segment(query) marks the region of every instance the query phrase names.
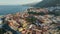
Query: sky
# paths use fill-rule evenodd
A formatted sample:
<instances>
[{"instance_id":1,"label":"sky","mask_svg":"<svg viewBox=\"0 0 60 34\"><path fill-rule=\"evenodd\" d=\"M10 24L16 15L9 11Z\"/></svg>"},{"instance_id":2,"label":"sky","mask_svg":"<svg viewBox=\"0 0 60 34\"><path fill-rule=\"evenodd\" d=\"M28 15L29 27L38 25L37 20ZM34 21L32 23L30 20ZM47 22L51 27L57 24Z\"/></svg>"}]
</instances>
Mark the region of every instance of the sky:
<instances>
[{"instance_id":1,"label":"sky","mask_svg":"<svg viewBox=\"0 0 60 34\"><path fill-rule=\"evenodd\" d=\"M41 0L0 0L0 5L20 5L32 3L37 2L43 1Z\"/></svg>"}]
</instances>

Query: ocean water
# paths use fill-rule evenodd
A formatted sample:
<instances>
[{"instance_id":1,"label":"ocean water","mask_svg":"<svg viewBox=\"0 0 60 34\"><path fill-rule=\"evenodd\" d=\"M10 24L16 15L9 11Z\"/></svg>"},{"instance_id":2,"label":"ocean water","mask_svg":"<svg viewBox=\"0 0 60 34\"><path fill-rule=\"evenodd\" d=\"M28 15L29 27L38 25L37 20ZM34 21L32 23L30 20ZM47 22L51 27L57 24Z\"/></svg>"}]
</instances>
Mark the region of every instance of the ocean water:
<instances>
[{"instance_id":1,"label":"ocean water","mask_svg":"<svg viewBox=\"0 0 60 34\"><path fill-rule=\"evenodd\" d=\"M4 15L13 13L20 12L21 12L29 8L29 6L25 6L17 5L0 5L0 15Z\"/></svg>"}]
</instances>

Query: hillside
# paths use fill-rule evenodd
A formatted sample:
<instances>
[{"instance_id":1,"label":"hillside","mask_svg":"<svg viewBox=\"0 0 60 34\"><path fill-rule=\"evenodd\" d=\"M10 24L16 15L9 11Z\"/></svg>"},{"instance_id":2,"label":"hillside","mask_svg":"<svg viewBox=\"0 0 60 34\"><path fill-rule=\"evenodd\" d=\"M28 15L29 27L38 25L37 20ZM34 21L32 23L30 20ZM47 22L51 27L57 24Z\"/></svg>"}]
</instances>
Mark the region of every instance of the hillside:
<instances>
[{"instance_id":1,"label":"hillside","mask_svg":"<svg viewBox=\"0 0 60 34\"><path fill-rule=\"evenodd\" d=\"M44 1L40 2L35 5L32 6L36 7L47 7L56 6L58 3L60 6L60 0L42 0Z\"/></svg>"}]
</instances>

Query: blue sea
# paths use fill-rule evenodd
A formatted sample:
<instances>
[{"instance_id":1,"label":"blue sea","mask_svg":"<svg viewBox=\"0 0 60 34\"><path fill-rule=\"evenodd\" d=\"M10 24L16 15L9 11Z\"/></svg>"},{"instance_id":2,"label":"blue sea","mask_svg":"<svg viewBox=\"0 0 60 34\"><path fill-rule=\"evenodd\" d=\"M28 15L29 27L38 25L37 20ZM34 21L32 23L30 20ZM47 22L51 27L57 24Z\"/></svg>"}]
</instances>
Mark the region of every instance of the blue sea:
<instances>
[{"instance_id":1,"label":"blue sea","mask_svg":"<svg viewBox=\"0 0 60 34\"><path fill-rule=\"evenodd\" d=\"M17 5L0 5L0 15L4 15L13 13L20 12L21 12L29 8L29 6L25 6Z\"/></svg>"}]
</instances>

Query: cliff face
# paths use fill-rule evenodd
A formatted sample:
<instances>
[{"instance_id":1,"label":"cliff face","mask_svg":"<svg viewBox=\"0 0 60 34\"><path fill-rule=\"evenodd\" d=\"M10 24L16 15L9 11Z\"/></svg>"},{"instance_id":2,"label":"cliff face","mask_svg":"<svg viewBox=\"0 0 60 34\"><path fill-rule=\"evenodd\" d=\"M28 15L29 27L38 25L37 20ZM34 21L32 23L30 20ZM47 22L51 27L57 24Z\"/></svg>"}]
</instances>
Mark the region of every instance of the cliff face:
<instances>
[{"instance_id":1,"label":"cliff face","mask_svg":"<svg viewBox=\"0 0 60 34\"><path fill-rule=\"evenodd\" d=\"M38 3L33 6L36 7L47 7L56 6L56 4L59 4L60 6L60 0L43 0L43 1Z\"/></svg>"}]
</instances>

